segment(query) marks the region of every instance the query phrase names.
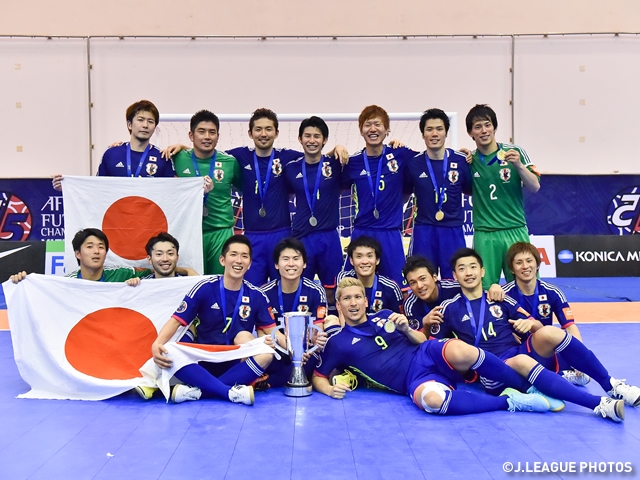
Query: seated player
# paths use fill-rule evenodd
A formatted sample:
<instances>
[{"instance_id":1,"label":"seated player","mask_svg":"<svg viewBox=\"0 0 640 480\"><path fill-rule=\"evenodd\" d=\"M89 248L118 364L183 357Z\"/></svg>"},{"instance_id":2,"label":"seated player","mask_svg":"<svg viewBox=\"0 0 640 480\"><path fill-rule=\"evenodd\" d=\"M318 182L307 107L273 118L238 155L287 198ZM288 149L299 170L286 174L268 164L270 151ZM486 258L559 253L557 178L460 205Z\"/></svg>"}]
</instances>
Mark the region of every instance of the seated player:
<instances>
[{"instance_id":1,"label":"seated player","mask_svg":"<svg viewBox=\"0 0 640 480\"><path fill-rule=\"evenodd\" d=\"M358 211L353 223L352 240L362 236L373 237L381 244L385 254L380 260L380 273L393 280L405 290L401 271L405 256L401 230L403 214L403 203L402 198L405 166L416 154L406 147L395 147L384 143L390 131L390 120L386 110L376 105L371 105L364 108L359 116L358 123L361 135L365 142L365 148L351 156L348 164L345 168L345 175L356 188ZM349 270L351 266L347 257L343 270Z\"/></svg>"},{"instance_id":2,"label":"seated player","mask_svg":"<svg viewBox=\"0 0 640 480\"><path fill-rule=\"evenodd\" d=\"M462 227L465 214L462 204L462 193L469 195L471 191L471 176L470 169L462 153L444 147L450 124L447 114L441 109L434 108L425 111L420 120L420 131L426 146L426 151L416 154L408 163L405 172L405 185L415 196L416 213L409 251L409 255L423 255L431 260L442 279L453 279L449 264L449 260L455 251L465 246L465 240Z\"/></svg>"},{"instance_id":3,"label":"seated player","mask_svg":"<svg viewBox=\"0 0 640 480\"><path fill-rule=\"evenodd\" d=\"M148 255L147 260L151 264L153 272L149 276L142 277L143 279L152 278L168 278L178 276L182 276L177 271L177 264L179 260L179 244L178 240L167 232L162 232L148 240L145 249Z\"/></svg>"},{"instance_id":4,"label":"seated player","mask_svg":"<svg viewBox=\"0 0 640 480\"><path fill-rule=\"evenodd\" d=\"M131 141L108 148L104 154L97 173L98 176L132 177L174 177L174 171L172 161L163 158L159 149L149 143L159 122L159 111L151 101L142 100L129 106L126 111L126 119ZM61 190L61 183L64 176L57 174L52 181L54 189Z\"/></svg>"},{"instance_id":5,"label":"seated player","mask_svg":"<svg viewBox=\"0 0 640 480\"><path fill-rule=\"evenodd\" d=\"M441 304L444 300L450 299L461 292L459 282L452 280L438 280L435 266L425 257L418 255L408 257L403 268L403 274L410 288L411 292L403 304L403 310L409 321L411 328L416 329L425 329L425 334L429 334L432 328L437 332L438 326L442 321ZM490 300L503 301L505 293L499 285L492 285L488 293Z\"/></svg>"},{"instance_id":6,"label":"seated player","mask_svg":"<svg viewBox=\"0 0 640 480\"><path fill-rule=\"evenodd\" d=\"M169 368L172 363L163 344L170 340L181 325L190 325L198 318L196 343L219 345L238 345L254 340L253 330L275 328L275 321L266 297L258 288L243 279L250 266L252 252L249 240L244 235L234 235L227 240L223 246L220 262L224 267L224 274L204 279L190 290L176 311L161 330L152 348L154 362L161 368ZM220 363L199 362L185 366L176 372L175 377L184 383L173 387L171 398L175 403L213 397L223 398L235 403L254 404L253 383L262 376L272 360L273 354L260 354L242 361L232 361ZM265 342L271 346L270 337ZM186 334L181 341L188 341Z\"/></svg>"},{"instance_id":7,"label":"seated player","mask_svg":"<svg viewBox=\"0 0 640 480\"><path fill-rule=\"evenodd\" d=\"M523 308L544 325L552 325L554 314L563 329L564 329L576 339L583 341L578 327L575 323L571 309L561 288L536 278L542 261L537 247L527 242L517 242L511 246L507 252L507 265L515 277L514 281L508 283L502 287L507 295L515 299ZM585 386L590 380L589 376L572 368L559 354L560 367L563 372L563 377L575 385Z\"/></svg>"},{"instance_id":8,"label":"seated player","mask_svg":"<svg viewBox=\"0 0 640 480\"><path fill-rule=\"evenodd\" d=\"M640 389L613 378L592 352L567 332L551 326L544 326L532 317L514 300L507 296L503 302L491 302L482 288L483 264L479 255L472 249L464 248L455 253L450 263L463 293L443 303L443 322L436 336L440 338L449 338L453 336L498 356L526 379L525 385L531 384L539 391L554 398L549 398L553 411L562 410L564 403L554 399L565 400L592 409L595 413L618 422L624 420L624 403L635 406L640 405ZM578 388L556 374L558 364L556 356L560 352L566 360L595 379L609 396L598 397ZM481 380L486 390L495 393L503 387L499 382L483 380L481 375ZM516 340L514 333L523 337L521 343Z\"/></svg>"},{"instance_id":9,"label":"seated player","mask_svg":"<svg viewBox=\"0 0 640 480\"><path fill-rule=\"evenodd\" d=\"M336 294L337 308L347 323L342 330L330 338L322 355L322 361L314 373L313 384L315 389L335 399L342 399L350 389L348 385L337 381L333 386L328 378L334 369L350 368L380 387L402 394L409 394L418 407L426 412L444 415L458 415L500 410L545 412L549 409L549 402L539 394L522 394L513 389L506 389L502 396L494 397L480 393L455 390L455 384L478 373L506 383L522 381L517 374L493 355L454 339L446 341L427 341L423 333L410 328L405 316L385 309L375 314L366 315L367 299L362 282L353 278L346 278L339 282Z\"/></svg>"},{"instance_id":10,"label":"seated player","mask_svg":"<svg viewBox=\"0 0 640 480\"><path fill-rule=\"evenodd\" d=\"M261 288L262 292L266 295L279 323L283 323L283 314L287 312L309 312L313 319L313 323L323 328L327 310L327 300L323 287L311 280L302 276L306 263L306 250L304 244L298 239L290 237L284 239L277 244L273 254L274 264L280 275L280 279L272 280ZM290 360L284 357L280 360L274 360L266 371L269 376L269 385L275 387L282 386L288 381L291 370ZM310 378L319 358L315 351L305 365L305 371ZM326 334L317 337L316 342L322 346L326 343ZM270 334L273 329L260 330L260 334Z\"/></svg>"},{"instance_id":11,"label":"seated player","mask_svg":"<svg viewBox=\"0 0 640 480\"><path fill-rule=\"evenodd\" d=\"M378 275L377 270L382 258L382 249L380 243L374 238L362 235L352 240L347 248L347 255L354 269L341 272L338 276L338 281L348 277L356 278L361 281L365 288L368 301L367 313L375 313L383 309L387 309L400 313L403 300L403 294L398 284L392 279L382 275Z\"/></svg>"},{"instance_id":12,"label":"seated player","mask_svg":"<svg viewBox=\"0 0 640 480\"><path fill-rule=\"evenodd\" d=\"M302 121L299 128L299 139L304 151L304 156L291 161L285 165L285 175L289 189L296 197L296 211L292 221L292 235L302 241L307 252L306 265L303 276L313 280L317 274L326 292L330 308L335 303L333 296L337 276L340 271L343 260L342 248L338 230L339 223L340 195L344 186L341 162L333 157L321 154L329 136L328 125L319 117L313 116Z\"/></svg>"}]
</instances>

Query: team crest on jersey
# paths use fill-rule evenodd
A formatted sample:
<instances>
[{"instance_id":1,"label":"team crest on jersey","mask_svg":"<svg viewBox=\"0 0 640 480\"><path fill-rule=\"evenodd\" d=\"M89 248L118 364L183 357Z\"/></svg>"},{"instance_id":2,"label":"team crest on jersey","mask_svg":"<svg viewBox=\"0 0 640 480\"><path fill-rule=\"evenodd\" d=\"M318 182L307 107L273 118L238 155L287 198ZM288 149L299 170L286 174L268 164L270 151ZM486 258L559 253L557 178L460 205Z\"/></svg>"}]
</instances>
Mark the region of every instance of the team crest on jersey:
<instances>
[{"instance_id":1,"label":"team crest on jersey","mask_svg":"<svg viewBox=\"0 0 640 480\"><path fill-rule=\"evenodd\" d=\"M504 168L499 170L499 175L501 180L506 183L507 182L509 182L511 177L511 170L508 168Z\"/></svg>"},{"instance_id":2,"label":"team crest on jersey","mask_svg":"<svg viewBox=\"0 0 640 480\"><path fill-rule=\"evenodd\" d=\"M411 318L413 319L409 319L408 324L409 322L409 327L413 330L418 330L420 325L419 324L419 320Z\"/></svg>"},{"instance_id":3,"label":"team crest on jersey","mask_svg":"<svg viewBox=\"0 0 640 480\"><path fill-rule=\"evenodd\" d=\"M331 168L330 162L323 162L321 171L323 176L326 178L331 178L332 174L332 166Z\"/></svg>"},{"instance_id":4,"label":"team crest on jersey","mask_svg":"<svg viewBox=\"0 0 640 480\"><path fill-rule=\"evenodd\" d=\"M392 173L396 173L398 170L398 165L397 160L393 159L392 159L387 162L387 166L390 172Z\"/></svg>"},{"instance_id":5,"label":"team crest on jersey","mask_svg":"<svg viewBox=\"0 0 640 480\"><path fill-rule=\"evenodd\" d=\"M280 161L280 159L275 159L273 160L272 169L272 173L276 176L280 176L282 172L282 165Z\"/></svg>"},{"instance_id":6,"label":"team crest on jersey","mask_svg":"<svg viewBox=\"0 0 640 480\"><path fill-rule=\"evenodd\" d=\"M150 162L155 162L157 161L157 157L155 156L150 156L149 159Z\"/></svg>"},{"instance_id":7,"label":"team crest on jersey","mask_svg":"<svg viewBox=\"0 0 640 480\"><path fill-rule=\"evenodd\" d=\"M297 311L302 313L306 313L309 312L309 307L306 305L298 305Z\"/></svg>"},{"instance_id":8,"label":"team crest on jersey","mask_svg":"<svg viewBox=\"0 0 640 480\"><path fill-rule=\"evenodd\" d=\"M214 179L219 182L223 180L224 178L224 170L217 169L213 171Z\"/></svg>"},{"instance_id":9,"label":"team crest on jersey","mask_svg":"<svg viewBox=\"0 0 640 480\"><path fill-rule=\"evenodd\" d=\"M438 334L440 332L440 328L441 328L439 323L438 323L431 325L430 332L433 336L434 335Z\"/></svg>"},{"instance_id":10,"label":"team crest on jersey","mask_svg":"<svg viewBox=\"0 0 640 480\"><path fill-rule=\"evenodd\" d=\"M449 170L447 175L448 179L451 184L455 184L458 181L459 177L459 172L456 170Z\"/></svg>"},{"instance_id":11,"label":"team crest on jersey","mask_svg":"<svg viewBox=\"0 0 640 480\"><path fill-rule=\"evenodd\" d=\"M251 312L251 307L248 305L241 305L239 309L239 315L241 319L245 320L250 316Z\"/></svg>"},{"instance_id":12,"label":"team crest on jersey","mask_svg":"<svg viewBox=\"0 0 640 480\"><path fill-rule=\"evenodd\" d=\"M187 303L186 301L182 301L182 303L181 303L176 311L176 313L183 313L187 308Z\"/></svg>"},{"instance_id":13,"label":"team crest on jersey","mask_svg":"<svg viewBox=\"0 0 640 480\"><path fill-rule=\"evenodd\" d=\"M383 307L383 303L381 299L375 299L372 306L372 310L375 312L381 311Z\"/></svg>"},{"instance_id":14,"label":"team crest on jersey","mask_svg":"<svg viewBox=\"0 0 640 480\"><path fill-rule=\"evenodd\" d=\"M151 163L147 163L146 166L146 171L148 174L148 175L152 176L156 174L158 170L158 168L157 164Z\"/></svg>"},{"instance_id":15,"label":"team crest on jersey","mask_svg":"<svg viewBox=\"0 0 640 480\"><path fill-rule=\"evenodd\" d=\"M500 318L504 315L503 314L501 307L498 305L491 305L489 309L492 315L496 318Z\"/></svg>"},{"instance_id":16,"label":"team crest on jersey","mask_svg":"<svg viewBox=\"0 0 640 480\"><path fill-rule=\"evenodd\" d=\"M547 318L549 317L551 313L551 309L549 304L548 303L538 304L538 312L541 317Z\"/></svg>"}]
</instances>

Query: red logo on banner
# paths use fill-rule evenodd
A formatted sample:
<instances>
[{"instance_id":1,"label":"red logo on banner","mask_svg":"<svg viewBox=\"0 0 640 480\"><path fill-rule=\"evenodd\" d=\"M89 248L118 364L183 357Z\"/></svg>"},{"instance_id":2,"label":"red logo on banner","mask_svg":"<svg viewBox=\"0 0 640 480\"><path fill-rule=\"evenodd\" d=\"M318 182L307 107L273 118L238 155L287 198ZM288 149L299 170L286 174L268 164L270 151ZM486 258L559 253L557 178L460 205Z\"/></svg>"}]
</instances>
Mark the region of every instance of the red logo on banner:
<instances>
[{"instance_id":1,"label":"red logo on banner","mask_svg":"<svg viewBox=\"0 0 640 480\"><path fill-rule=\"evenodd\" d=\"M4 192L0 192L0 240L13 241L23 241L27 240L31 232L32 222L32 215L27 205L18 197L11 193Z\"/></svg>"}]
</instances>

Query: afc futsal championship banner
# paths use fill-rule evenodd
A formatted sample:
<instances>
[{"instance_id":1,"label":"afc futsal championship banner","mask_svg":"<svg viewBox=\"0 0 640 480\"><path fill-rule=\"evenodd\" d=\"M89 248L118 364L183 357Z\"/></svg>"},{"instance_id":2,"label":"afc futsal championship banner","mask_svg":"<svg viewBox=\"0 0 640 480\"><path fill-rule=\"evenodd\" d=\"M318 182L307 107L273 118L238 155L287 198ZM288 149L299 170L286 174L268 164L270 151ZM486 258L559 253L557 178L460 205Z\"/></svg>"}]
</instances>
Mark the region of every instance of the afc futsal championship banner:
<instances>
[{"instance_id":1,"label":"afc futsal championship banner","mask_svg":"<svg viewBox=\"0 0 640 480\"><path fill-rule=\"evenodd\" d=\"M64 240L64 219L62 197L62 193L54 190L50 179L0 179L0 242L31 241Z\"/></svg>"}]
</instances>

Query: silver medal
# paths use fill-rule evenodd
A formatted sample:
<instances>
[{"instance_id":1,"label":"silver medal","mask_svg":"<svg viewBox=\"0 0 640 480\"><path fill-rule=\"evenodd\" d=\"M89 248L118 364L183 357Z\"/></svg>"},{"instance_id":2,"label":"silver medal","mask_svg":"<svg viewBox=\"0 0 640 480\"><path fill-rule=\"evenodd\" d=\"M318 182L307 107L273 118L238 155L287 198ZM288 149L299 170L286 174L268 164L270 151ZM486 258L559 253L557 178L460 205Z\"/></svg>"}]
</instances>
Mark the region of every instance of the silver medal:
<instances>
[{"instance_id":1,"label":"silver medal","mask_svg":"<svg viewBox=\"0 0 640 480\"><path fill-rule=\"evenodd\" d=\"M266 215L266 211L264 207L262 207L259 209L259 213L260 217L265 217Z\"/></svg>"},{"instance_id":2,"label":"silver medal","mask_svg":"<svg viewBox=\"0 0 640 480\"><path fill-rule=\"evenodd\" d=\"M309 222L312 227L313 227L317 226L318 222L314 215L309 218Z\"/></svg>"}]
</instances>

